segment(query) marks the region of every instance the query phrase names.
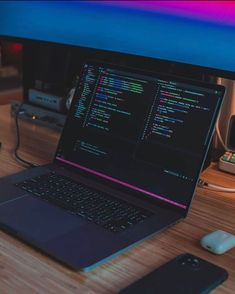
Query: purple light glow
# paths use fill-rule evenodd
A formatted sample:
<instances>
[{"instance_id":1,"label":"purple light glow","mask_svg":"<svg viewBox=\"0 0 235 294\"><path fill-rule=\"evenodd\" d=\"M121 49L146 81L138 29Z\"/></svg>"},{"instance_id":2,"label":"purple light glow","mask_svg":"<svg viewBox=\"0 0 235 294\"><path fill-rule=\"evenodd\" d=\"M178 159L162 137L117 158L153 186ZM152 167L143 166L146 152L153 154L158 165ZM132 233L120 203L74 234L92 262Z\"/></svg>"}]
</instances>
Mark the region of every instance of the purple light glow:
<instances>
[{"instance_id":1,"label":"purple light glow","mask_svg":"<svg viewBox=\"0 0 235 294\"><path fill-rule=\"evenodd\" d=\"M216 23L221 23L231 25L235 25L235 1L100 1L100 4L110 5L114 6L125 7L132 9L149 10L147 11L169 13L167 14L177 15L189 18L215 22Z\"/></svg>"},{"instance_id":2,"label":"purple light glow","mask_svg":"<svg viewBox=\"0 0 235 294\"><path fill-rule=\"evenodd\" d=\"M185 209L187 208L187 206L176 202L159 195L153 193L142 189L138 187L132 185L128 183L121 181L117 179L104 174L99 172L83 166L64 159L62 158L57 156L56 159L60 161L75 167L98 176L104 178L113 182L129 188L134 190L145 194L156 198L171 204L178 207Z\"/></svg>"}]
</instances>

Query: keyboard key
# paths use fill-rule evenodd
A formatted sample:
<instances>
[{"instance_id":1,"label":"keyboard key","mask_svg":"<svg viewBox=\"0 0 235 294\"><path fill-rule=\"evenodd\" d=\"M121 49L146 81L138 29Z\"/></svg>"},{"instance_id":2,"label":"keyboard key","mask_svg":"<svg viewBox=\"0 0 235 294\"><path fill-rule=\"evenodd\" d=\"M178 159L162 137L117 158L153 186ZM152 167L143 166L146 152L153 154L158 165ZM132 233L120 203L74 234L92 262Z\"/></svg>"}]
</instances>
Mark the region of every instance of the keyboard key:
<instances>
[{"instance_id":1,"label":"keyboard key","mask_svg":"<svg viewBox=\"0 0 235 294\"><path fill-rule=\"evenodd\" d=\"M126 230L131 226L142 222L153 214L152 213L143 209L137 207L122 200L115 198L108 194L89 187L83 184L77 182L65 176L52 172L51 173L35 177L29 180L17 183L16 186L31 193L37 197L58 206L67 211L103 227L104 228L112 232L120 232Z\"/></svg>"}]
</instances>

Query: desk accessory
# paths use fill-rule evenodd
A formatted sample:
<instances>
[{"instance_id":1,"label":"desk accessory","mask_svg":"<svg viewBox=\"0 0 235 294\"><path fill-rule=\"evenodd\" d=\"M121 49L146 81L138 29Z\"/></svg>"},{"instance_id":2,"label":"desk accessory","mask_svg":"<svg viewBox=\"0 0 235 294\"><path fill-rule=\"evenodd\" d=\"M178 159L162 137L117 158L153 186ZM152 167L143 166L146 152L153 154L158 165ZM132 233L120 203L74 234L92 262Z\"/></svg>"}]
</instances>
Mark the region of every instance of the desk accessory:
<instances>
[{"instance_id":1,"label":"desk accessory","mask_svg":"<svg viewBox=\"0 0 235 294\"><path fill-rule=\"evenodd\" d=\"M41 126L48 127L60 131L63 129L65 122L66 118L66 114L59 113L33 105L27 104L29 103L24 103L24 105L21 110L22 110L20 114L19 115L19 119L22 119L26 121L32 122ZM13 116L16 114L19 108L21 103L18 101L13 101L11 105L11 111Z\"/></svg>"},{"instance_id":2,"label":"desk accessory","mask_svg":"<svg viewBox=\"0 0 235 294\"><path fill-rule=\"evenodd\" d=\"M234 174L235 174L235 153L227 151L224 155L220 157L219 164L219 168L220 170Z\"/></svg>"},{"instance_id":3,"label":"desk accessory","mask_svg":"<svg viewBox=\"0 0 235 294\"><path fill-rule=\"evenodd\" d=\"M218 254L222 254L235 247L235 236L229 233L222 230L217 230L205 236L201 239L201 243L202 247L208 250L213 253Z\"/></svg>"}]
</instances>

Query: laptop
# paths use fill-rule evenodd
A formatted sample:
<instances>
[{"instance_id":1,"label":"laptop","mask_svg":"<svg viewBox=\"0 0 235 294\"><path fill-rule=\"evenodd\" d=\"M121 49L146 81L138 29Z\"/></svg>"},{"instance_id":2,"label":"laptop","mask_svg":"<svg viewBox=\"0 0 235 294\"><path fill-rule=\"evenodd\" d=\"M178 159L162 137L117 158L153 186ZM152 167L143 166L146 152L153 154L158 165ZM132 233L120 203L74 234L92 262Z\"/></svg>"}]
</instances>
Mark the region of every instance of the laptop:
<instances>
[{"instance_id":1,"label":"laptop","mask_svg":"<svg viewBox=\"0 0 235 294\"><path fill-rule=\"evenodd\" d=\"M75 270L88 271L137 244L184 219L188 212L212 135L225 90L222 86L204 83L179 77L147 72L134 68L127 68L100 62L87 61L83 66L67 119L53 162L44 166L32 168L0 180L0 228L21 239Z\"/></svg>"}]
</instances>

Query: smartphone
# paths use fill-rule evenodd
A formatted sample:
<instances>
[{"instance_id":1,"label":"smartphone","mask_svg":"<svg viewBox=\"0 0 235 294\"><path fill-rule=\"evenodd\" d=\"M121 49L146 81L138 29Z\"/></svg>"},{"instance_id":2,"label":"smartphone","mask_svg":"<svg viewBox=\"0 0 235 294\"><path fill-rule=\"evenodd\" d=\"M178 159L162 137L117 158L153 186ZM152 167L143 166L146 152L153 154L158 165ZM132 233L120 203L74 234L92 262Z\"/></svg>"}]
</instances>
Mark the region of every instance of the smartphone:
<instances>
[{"instance_id":1,"label":"smartphone","mask_svg":"<svg viewBox=\"0 0 235 294\"><path fill-rule=\"evenodd\" d=\"M142 278L119 292L121 294L192 294L205 294L210 292L222 283L228 278L228 274L226 270L211 263L198 257L188 253L186 253L178 256Z\"/></svg>"}]
</instances>

